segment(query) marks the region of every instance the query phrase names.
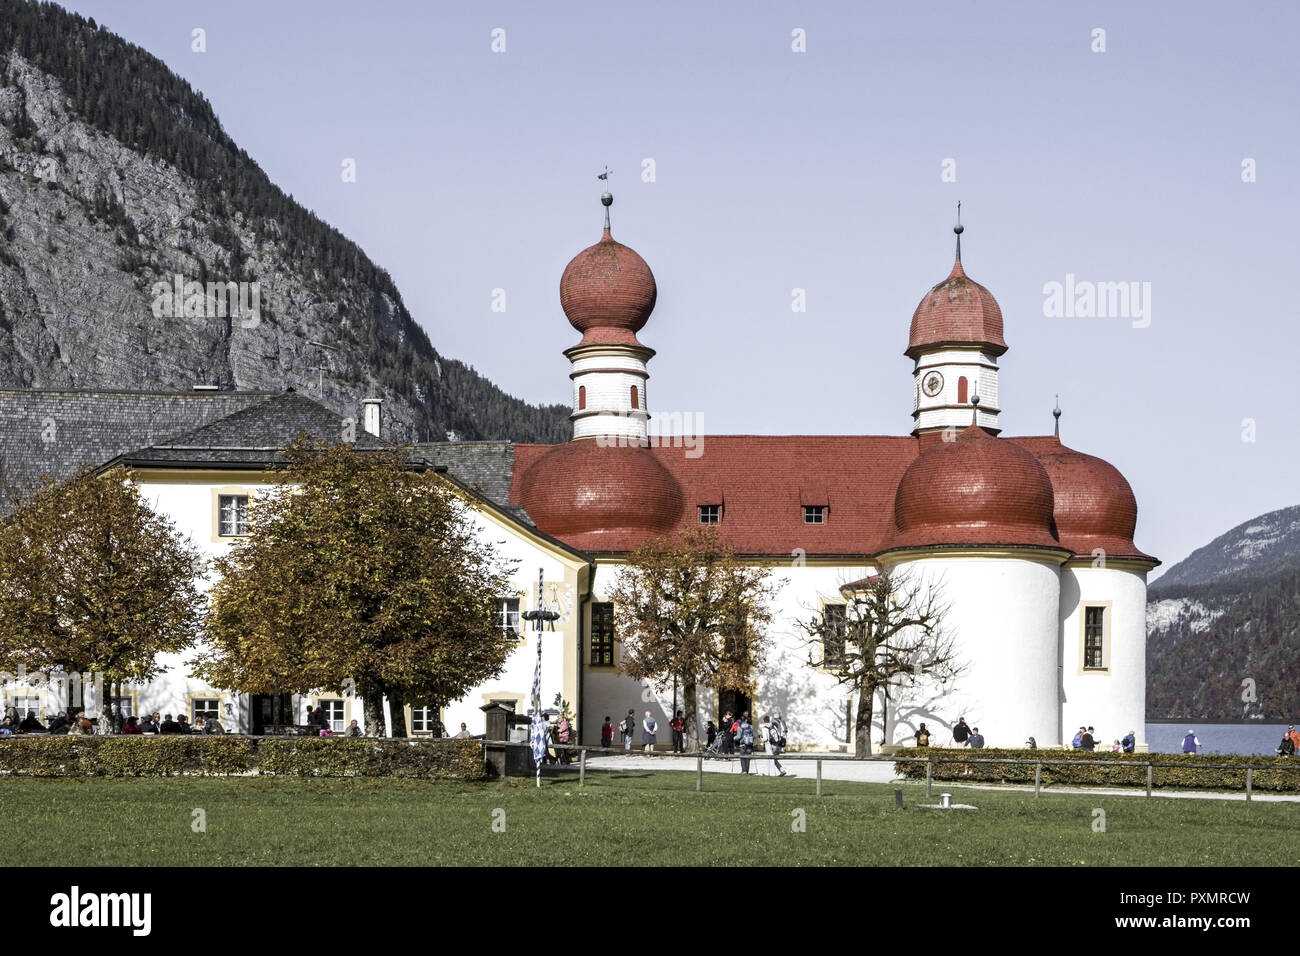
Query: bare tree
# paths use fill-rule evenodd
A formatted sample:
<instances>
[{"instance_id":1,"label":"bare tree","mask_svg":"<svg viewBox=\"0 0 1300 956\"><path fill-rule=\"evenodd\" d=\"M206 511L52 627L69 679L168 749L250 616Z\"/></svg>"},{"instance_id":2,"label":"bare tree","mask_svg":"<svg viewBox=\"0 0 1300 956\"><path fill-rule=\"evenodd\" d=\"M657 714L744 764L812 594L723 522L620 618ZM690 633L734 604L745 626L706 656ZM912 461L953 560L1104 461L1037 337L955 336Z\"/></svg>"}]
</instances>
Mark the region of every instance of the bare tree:
<instances>
[{"instance_id":1,"label":"bare tree","mask_svg":"<svg viewBox=\"0 0 1300 956\"><path fill-rule=\"evenodd\" d=\"M944 625L947 610L938 587L907 573L883 571L865 580L843 584L840 590L846 602L842 606L828 605L825 614L800 622L809 646L808 665L832 672L839 684L857 692L858 702L854 728L856 756L870 756L875 693L882 688L888 698L890 688L899 676L926 677L943 682L956 678L965 668L958 660L954 637Z\"/></svg>"}]
</instances>

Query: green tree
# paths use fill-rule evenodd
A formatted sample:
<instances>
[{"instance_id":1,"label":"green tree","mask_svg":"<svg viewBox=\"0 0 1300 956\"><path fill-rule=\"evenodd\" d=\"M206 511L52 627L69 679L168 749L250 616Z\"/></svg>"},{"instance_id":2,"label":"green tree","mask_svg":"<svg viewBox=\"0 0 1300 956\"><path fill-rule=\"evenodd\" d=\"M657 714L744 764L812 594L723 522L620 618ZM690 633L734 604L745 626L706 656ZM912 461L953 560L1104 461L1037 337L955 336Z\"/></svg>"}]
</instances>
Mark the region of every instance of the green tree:
<instances>
[{"instance_id":1,"label":"green tree","mask_svg":"<svg viewBox=\"0 0 1300 956\"><path fill-rule=\"evenodd\" d=\"M815 617L800 623L809 644L809 666L833 672L839 684L858 693L854 731L856 756L862 757L871 755L871 731L876 690L887 692L899 676L927 677L944 682L957 677L965 668L958 661L954 637L942 626L947 611L938 588L906 573L882 571L868 579L843 585L841 592L846 601L842 618Z\"/></svg>"},{"instance_id":2,"label":"green tree","mask_svg":"<svg viewBox=\"0 0 1300 956\"><path fill-rule=\"evenodd\" d=\"M250 504L249 534L219 560L207 628L210 648L198 658L194 673L212 683L251 693L303 693L322 687L357 693L364 701L367 730L382 727L382 698L389 697L395 734L405 735L400 713L405 701L451 701L500 673L511 648L491 622L495 598L505 592L511 568L499 559L492 544L479 540L465 505L434 471L410 468L403 448L364 451L300 437L282 451L287 464L277 475L276 487Z\"/></svg>"},{"instance_id":3,"label":"green tree","mask_svg":"<svg viewBox=\"0 0 1300 956\"><path fill-rule=\"evenodd\" d=\"M47 479L0 524L0 668L59 671L102 674L113 697L123 681L147 681L163 671L157 655L182 651L192 645L200 625L204 601L196 582L206 566L198 552L166 518L149 509L122 468L96 474L87 468L60 485ZM107 708L99 701L101 722L107 718Z\"/></svg>"},{"instance_id":4,"label":"green tree","mask_svg":"<svg viewBox=\"0 0 1300 956\"><path fill-rule=\"evenodd\" d=\"M764 629L771 619L770 603L779 585L767 569L744 566L720 540L715 528L702 526L648 541L632 553L618 577L613 595L618 633L622 646L621 670L633 679L652 681L661 691L674 681L683 689L688 749L698 742L697 701L698 685L749 692L754 688L754 672L762 659L766 643Z\"/></svg>"}]
</instances>

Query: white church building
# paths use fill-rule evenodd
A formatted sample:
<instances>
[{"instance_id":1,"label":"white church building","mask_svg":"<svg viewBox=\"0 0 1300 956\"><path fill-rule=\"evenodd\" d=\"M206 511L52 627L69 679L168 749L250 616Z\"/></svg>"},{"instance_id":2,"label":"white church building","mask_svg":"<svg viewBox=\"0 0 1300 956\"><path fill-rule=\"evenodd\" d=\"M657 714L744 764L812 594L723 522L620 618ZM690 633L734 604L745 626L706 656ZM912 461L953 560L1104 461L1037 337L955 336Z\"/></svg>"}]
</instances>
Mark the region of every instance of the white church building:
<instances>
[{"instance_id":1,"label":"white church building","mask_svg":"<svg viewBox=\"0 0 1300 956\"><path fill-rule=\"evenodd\" d=\"M655 352L639 341L658 295L652 271L636 252L612 239L607 211L602 239L573 258L560 280L560 304L581 339L564 353L571 363L573 439L557 446L473 441L414 445L412 461L441 472L481 531L518 565L511 592L497 596L502 637L516 645L503 673L460 700L400 714L410 734L428 734L435 724L484 733L483 706L502 701L522 713L529 706L538 639L520 615L536 608L538 570L544 580L542 604L560 616L543 634L543 705L570 702L582 743L599 745L602 720L651 709L661 725L660 749L668 749L672 693L634 682L619 671L621 645L610 595L628 553L652 537L707 524L747 563L768 568L780 585L768 634L770 649L750 696L715 687L700 695L699 727L725 709L784 714L792 749L853 750L856 694L809 660L822 658L799 623L819 615L833 626L846 602L842 587L885 569L937 586L963 671L944 685L905 675L875 702L872 745L908 743L923 720L944 744L959 716L980 729L990 746L1066 746L1079 725L1096 726L1099 741L1135 733L1144 750L1146 576L1159 562L1135 547L1137 504L1129 484L1110 463L1064 446L1056 435L1005 437L999 429L999 361L1007 350L1000 308L989 291L965 275L960 246L949 276L925 294L912 317L906 356L912 361L912 428L900 436L697 436L694 442L651 441L647 366ZM302 430L321 438L344 436L373 448L382 436L382 407L375 401L358 410L365 428L350 436L345 420L302 394L237 392L151 393L0 390L0 460L13 472L68 474L82 462L127 466L145 499L212 557L244 534L247 504L272 483L276 451ZM339 731L362 716L360 702L332 689L282 702L205 685L188 675L188 656L177 656L159 679L128 691L124 710L218 716L228 729L257 734L319 702ZM0 689L5 701L49 715L64 706L59 688L14 682ZM41 443L42 422L57 421L62 440Z\"/></svg>"}]
</instances>

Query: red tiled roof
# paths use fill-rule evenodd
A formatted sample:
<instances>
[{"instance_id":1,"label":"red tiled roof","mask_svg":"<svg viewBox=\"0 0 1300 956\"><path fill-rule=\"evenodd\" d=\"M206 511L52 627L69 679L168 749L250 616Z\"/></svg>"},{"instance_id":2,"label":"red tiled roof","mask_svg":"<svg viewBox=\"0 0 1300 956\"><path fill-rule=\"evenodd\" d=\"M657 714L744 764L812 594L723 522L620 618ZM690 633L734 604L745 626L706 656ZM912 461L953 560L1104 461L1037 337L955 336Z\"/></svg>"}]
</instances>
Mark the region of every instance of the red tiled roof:
<instances>
[{"instance_id":1,"label":"red tiled roof","mask_svg":"<svg viewBox=\"0 0 1300 956\"><path fill-rule=\"evenodd\" d=\"M602 446L593 437L555 446L515 446L544 451L532 460L522 460L516 451L515 479L511 489L512 504L517 499L540 529L582 549L612 550L598 543L609 539L621 542L670 531L677 525L683 510L683 493L673 476L647 447ZM573 544L580 538L587 544Z\"/></svg>"},{"instance_id":2,"label":"red tiled roof","mask_svg":"<svg viewBox=\"0 0 1300 956\"><path fill-rule=\"evenodd\" d=\"M920 539L918 531L899 544L894 502L902 476L923 451L946 446L939 438L878 436L740 436L701 436L696 450L664 445L644 450L672 476L681 493L681 513L665 524L669 509L655 483L638 485L659 491L628 491L627 482L606 463L622 461L616 453L637 449L602 448L590 439L558 446L516 444L509 504L524 506L540 528L578 549L591 552L628 552L663 528L696 526L699 505L723 505L719 534L736 553L792 558L792 552L864 559L889 547L899 547ZM1113 466L1087 455L1056 460L1060 442L1050 436L987 440L1000 446L1010 443L1048 461L1041 466L1061 504L1056 513L1066 519L1059 537L1041 537L1041 486L1026 505L1035 515L1027 524L1038 529L1034 534L993 535L973 524L934 533L927 544L1025 544L1066 548L1087 556L1094 547L1104 547L1109 556L1151 559L1133 545L1123 497L1114 477L1128 487ZM540 514L525 502L524 484L532 466L554 448L553 467L544 470L552 487ZM803 506L820 494L829 508L823 525L804 524ZM1094 506L1106 514L1093 525L1086 520ZM529 479L528 497L536 496L540 474ZM1101 475L1112 497L1097 492L1096 476ZM961 481L961 476L939 473L934 482ZM1014 511L1008 517L1013 527L1027 520ZM925 499L933 499L939 484L925 488Z\"/></svg>"},{"instance_id":3,"label":"red tiled roof","mask_svg":"<svg viewBox=\"0 0 1300 956\"><path fill-rule=\"evenodd\" d=\"M1104 460L1067 448L1054 436L1009 439L1034 454L1043 465L1052 482L1054 493L1054 519L1058 538L1067 548L1087 557L1100 548L1108 557L1121 557L1156 560L1137 549L1133 541L1137 518L1137 503L1129 483L1114 466Z\"/></svg>"},{"instance_id":4,"label":"red tiled roof","mask_svg":"<svg viewBox=\"0 0 1300 956\"><path fill-rule=\"evenodd\" d=\"M1048 548L1061 548L1053 533L1053 487L1045 470L1033 454L1015 443L999 439L973 424L956 435L955 440L931 443L907 470L900 481L894 503L894 533L881 543L881 550L922 547L969 545L997 545Z\"/></svg>"},{"instance_id":5,"label":"red tiled roof","mask_svg":"<svg viewBox=\"0 0 1300 956\"><path fill-rule=\"evenodd\" d=\"M645 325L655 305L657 289L653 274L644 260L633 250L613 240L607 227L600 241L584 250L572 259L565 269L560 282L560 302L571 324L581 333L594 328L622 330L632 336Z\"/></svg>"},{"instance_id":6,"label":"red tiled roof","mask_svg":"<svg viewBox=\"0 0 1300 956\"><path fill-rule=\"evenodd\" d=\"M991 293L985 288L967 277L959 258L946 279L933 287L920 302L912 318L907 356L914 359L923 348L950 343L985 344L995 354L1000 355L1008 350L1003 335L1003 320L1000 308Z\"/></svg>"},{"instance_id":7,"label":"red tiled roof","mask_svg":"<svg viewBox=\"0 0 1300 956\"><path fill-rule=\"evenodd\" d=\"M865 555L871 553L890 524L896 483L917 453L917 439L910 437L862 436L707 436L696 449L662 446L648 449L676 479L683 492L685 508L678 523L682 527L698 525L698 505L723 504L720 538L737 553L792 556L796 548L809 555ZM511 504L523 504L538 526L580 550L631 551L649 535L633 531L599 535L590 533L568 534L554 531L524 502L522 478L550 445L516 445L515 479L511 489ZM828 512L823 525L805 525L803 508L809 493L824 494Z\"/></svg>"}]
</instances>

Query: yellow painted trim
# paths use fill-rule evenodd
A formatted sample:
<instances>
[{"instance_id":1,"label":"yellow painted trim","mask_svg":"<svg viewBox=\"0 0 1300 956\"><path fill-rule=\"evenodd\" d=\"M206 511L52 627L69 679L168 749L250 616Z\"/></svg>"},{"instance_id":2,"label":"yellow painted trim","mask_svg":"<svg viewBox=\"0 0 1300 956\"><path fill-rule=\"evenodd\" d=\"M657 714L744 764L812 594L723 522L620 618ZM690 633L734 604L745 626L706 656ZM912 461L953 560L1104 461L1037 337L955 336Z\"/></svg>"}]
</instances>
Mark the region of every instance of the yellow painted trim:
<instances>
[{"instance_id":1,"label":"yellow painted trim","mask_svg":"<svg viewBox=\"0 0 1300 956\"><path fill-rule=\"evenodd\" d=\"M211 488L212 530L211 543L224 543L244 539L250 536L246 533L241 535L220 535L220 497L225 496L243 496L248 498L248 507L250 511L253 504L254 495L249 487L241 485L224 485Z\"/></svg>"},{"instance_id":2,"label":"yellow painted trim","mask_svg":"<svg viewBox=\"0 0 1300 956\"><path fill-rule=\"evenodd\" d=\"M352 697L336 693L318 693L309 695L313 711L323 701L343 700L344 704L343 729L334 733L338 734L345 734L350 723L353 718L352 709Z\"/></svg>"},{"instance_id":3,"label":"yellow painted trim","mask_svg":"<svg viewBox=\"0 0 1300 956\"><path fill-rule=\"evenodd\" d=\"M976 548L928 549L917 548L886 553L878 556L879 564L887 570L900 564L913 561L940 558L988 558L1030 560L1055 567L1061 567L1071 553L1065 549L997 548L980 549Z\"/></svg>"},{"instance_id":4,"label":"yellow painted trim","mask_svg":"<svg viewBox=\"0 0 1300 956\"><path fill-rule=\"evenodd\" d=\"M415 732L413 728L413 713L414 707L410 704L404 704L404 718L407 737L433 737L432 733L427 731ZM427 706L421 709L432 710L434 719L445 728L445 723L443 719L443 708ZM350 722L345 727L345 734Z\"/></svg>"},{"instance_id":5,"label":"yellow painted trim","mask_svg":"<svg viewBox=\"0 0 1300 956\"><path fill-rule=\"evenodd\" d=\"M25 719L27 714L18 708L13 698L21 696L26 697L36 697L38 701L37 710L38 718L43 724L47 722L48 705L50 694L48 688L39 688L28 685L21 685L15 688L11 688L6 685L3 690L4 702L6 706L12 705L18 713L19 720ZM0 713L1 720L4 713Z\"/></svg>"},{"instance_id":6,"label":"yellow painted trim","mask_svg":"<svg viewBox=\"0 0 1300 956\"><path fill-rule=\"evenodd\" d=\"M1066 561L1064 566L1071 569L1114 570L1118 570L1146 574L1160 563L1158 560L1148 560L1132 558L1118 558L1106 557L1104 566L1096 567L1093 563L1095 559L1090 555L1079 555Z\"/></svg>"},{"instance_id":7,"label":"yellow painted trim","mask_svg":"<svg viewBox=\"0 0 1300 956\"><path fill-rule=\"evenodd\" d=\"M829 599L819 593L818 597L821 620L825 625L826 609L828 605L837 605L845 608L846 622L849 602L843 598L837 599ZM817 673L836 675L840 673L840 669L824 666L816 667ZM825 660L825 650L824 641L819 641L822 646L822 655ZM847 633L844 640L847 644Z\"/></svg>"},{"instance_id":8,"label":"yellow painted trim","mask_svg":"<svg viewBox=\"0 0 1300 956\"><path fill-rule=\"evenodd\" d=\"M171 484L190 485L223 482L241 485L273 486L277 483L274 477L275 473L264 469L195 469L144 467L133 467L128 469L129 478L136 484Z\"/></svg>"},{"instance_id":9,"label":"yellow painted trim","mask_svg":"<svg viewBox=\"0 0 1300 956\"><path fill-rule=\"evenodd\" d=\"M193 700L201 698L206 699L218 699L218 719L226 729L230 729L227 725L226 708L230 701L230 694L226 691L209 690L211 691L194 691L185 693L185 715L192 725L194 718Z\"/></svg>"},{"instance_id":10,"label":"yellow painted trim","mask_svg":"<svg viewBox=\"0 0 1300 956\"><path fill-rule=\"evenodd\" d=\"M524 704L528 698L528 694L505 691L498 691L489 693L482 693L481 697L484 705L502 701L513 701L515 705L515 714L526 714L527 708Z\"/></svg>"},{"instance_id":11,"label":"yellow painted trim","mask_svg":"<svg viewBox=\"0 0 1300 956\"><path fill-rule=\"evenodd\" d=\"M1076 609L1079 616L1078 635L1077 675L1088 675L1109 674L1110 670L1113 610L1113 601L1081 600ZM1084 666L1086 658L1086 610L1090 607L1104 607L1103 620L1103 666L1099 668L1088 668Z\"/></svg>"}]
</instances>

